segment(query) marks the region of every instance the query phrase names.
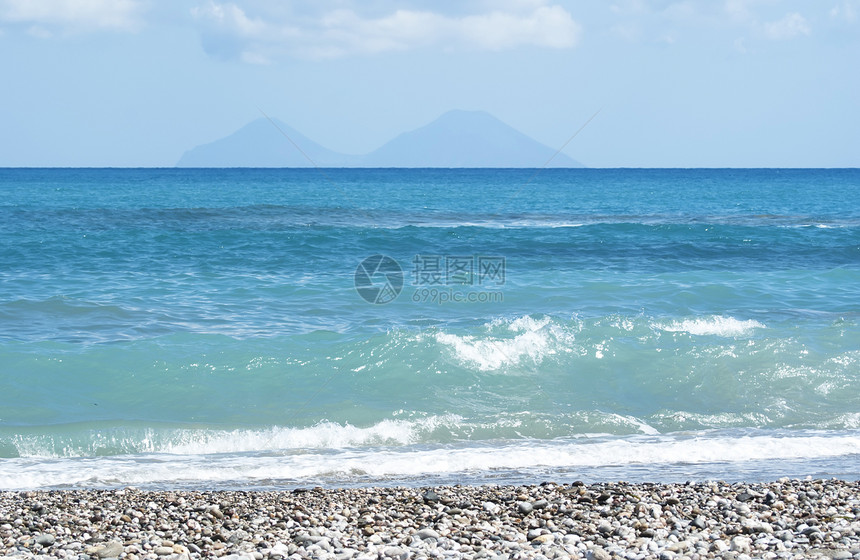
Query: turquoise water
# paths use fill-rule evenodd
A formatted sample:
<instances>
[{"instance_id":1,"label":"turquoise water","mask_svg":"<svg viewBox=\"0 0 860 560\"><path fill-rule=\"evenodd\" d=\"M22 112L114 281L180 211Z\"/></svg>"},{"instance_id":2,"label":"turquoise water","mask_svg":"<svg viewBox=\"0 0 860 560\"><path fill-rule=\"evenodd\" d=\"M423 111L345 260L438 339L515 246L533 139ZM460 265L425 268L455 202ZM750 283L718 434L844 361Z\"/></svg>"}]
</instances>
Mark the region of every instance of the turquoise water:
<instances>
[{"instance_id":1,"label":"turquoise water","mask_svg":"<svg viewBox=\"0 0 860 560\"><path fill-rule=\"evenodd\" d=\"M783 476L860 476L860 170L219 170L1 169L0 191L0 488L141 487L261 488L317 484L333 485L568 480L768 479Z\"/></svg>"}]
</instances>

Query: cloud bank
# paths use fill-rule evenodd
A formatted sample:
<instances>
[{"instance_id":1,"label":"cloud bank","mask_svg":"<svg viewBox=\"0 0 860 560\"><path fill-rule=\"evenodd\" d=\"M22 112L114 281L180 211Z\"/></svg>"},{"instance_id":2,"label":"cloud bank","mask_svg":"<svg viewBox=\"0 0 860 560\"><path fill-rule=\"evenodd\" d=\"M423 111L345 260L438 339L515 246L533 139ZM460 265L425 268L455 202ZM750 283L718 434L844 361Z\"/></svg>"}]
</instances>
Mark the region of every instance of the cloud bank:
<instances>
[{"instance_id":1,"label":"cloud bank","mask_svg":"<svg viewBox=\"0 0 860 560\"><path fill-rule=\"evenodd\" d=\"M192 9L192 14L201 31L204 47L210 54L261 63L284 57L295 57L316 59L366 55L429 48L448 50L485 50L496 51L526 46L555 49L573 48L581 35L581 27L563 7L535 1L502 2L495 8L476 7L485 9L451 15L420 7L382 10L369 14L352 7L335 7L312 13L267 10L259 5L211 0Z\"/></svg>"},{"instance_id":2,"label":"cloud bank","mask_svg":"<svg viewBox=\"0 0 860 560\"><path fill-rule=\"evenodd\" d=\"M797 13L791 13L776 21L771 22L764 24L764 33L769 39L780 40L791 39L796 37L810 34L810 27L805 18Z\"/></svg>"},{"instance_id":3,"label":"cloud bank","mask_svg":"<svg viewBox=\"0 0 860 560\"><path fill-rule=\"evenodd\" d=\"M785 41L813 35L813 26L810 19L790 7L798 5L813 12L813 20L820 22L820 16L828 12L831 20L838 19L850 22L854 15L853 4L856 0L844 0L842 4L829 8L822 6L814 7L795 1L769 0L726 0L719 2L708 0L616 0L608 9L615 18L610 29L618 37L630 42L675 43L675 37L685 35L692 41L702 34L722 35L733 38L736 46L745 44L746 40Z\"/></svg>"},{"instance_id":4,"label":"cloud bank","mask_svg":"<svg viewBox=\"0 0 860 560\"><path fill-rule=\"evenodd\" d=\"M0 22L29 26L32 33L39 35L49 35L53 32L82 32L96 30L136 30L140 25L141 6L137 0L0 0Z\"/></svg>"}]
</instances>

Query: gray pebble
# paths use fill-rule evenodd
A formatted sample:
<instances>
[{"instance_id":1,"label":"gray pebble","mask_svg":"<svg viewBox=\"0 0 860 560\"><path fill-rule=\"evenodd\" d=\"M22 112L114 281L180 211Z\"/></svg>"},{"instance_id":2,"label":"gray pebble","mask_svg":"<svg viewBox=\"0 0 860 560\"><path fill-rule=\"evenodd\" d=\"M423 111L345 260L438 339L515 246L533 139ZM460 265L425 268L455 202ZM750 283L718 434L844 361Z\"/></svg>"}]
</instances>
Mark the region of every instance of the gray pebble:
<instances>
[{"instance_id":1,"label":"gray pebble","mask_svg":"<svg viewBox=\"0 0 860 560\"><path fill-rule=\"evenodd\" d=\"M517 507L518 510L521 514L526 515L532 512L534 508L532 504L528 502L518 502Z\"/></svg>"},{"instance_id":2,"label":"gray pebble","mask_svg":"<svg viewBox=\"0 0 860 560\"><path fill-rule=\"evenodd\" d=\"M440 536L438 532L429 528L425 528L420 530L415 535L422 540L427 539L435 539L439 540Z\"/></svg>"},{"instance_id":3,"label":"gray pebble","mask_svg":"<svg viewBox=\"0 0 860 560\"><path fill-rule=\"evenodd\" d=\"M44 546L49 546L53 545L56 539L54 535L48 533L44 533L37 536L34 543Z\"/></svg>"},{"instance_id":4,"label":"gray pebble","mask_svg":"<svg viewBox=\"0 0 860 560\"><path fill-rule=\"evenodd\" d=\"M440 498L437 493L432 490L427 490L423 495L423 500L427 503L435 503L440 501Z\"/></svg>"}]
</instances>

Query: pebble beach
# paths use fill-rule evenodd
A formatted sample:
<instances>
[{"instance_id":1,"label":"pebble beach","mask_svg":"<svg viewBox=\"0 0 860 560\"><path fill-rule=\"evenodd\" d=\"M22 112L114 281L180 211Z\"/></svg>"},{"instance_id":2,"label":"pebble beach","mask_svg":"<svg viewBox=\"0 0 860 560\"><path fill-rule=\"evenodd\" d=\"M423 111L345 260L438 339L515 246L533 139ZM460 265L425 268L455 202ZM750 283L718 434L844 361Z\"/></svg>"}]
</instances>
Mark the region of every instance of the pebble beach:
<instances>
[{"instance_id":1,"label":"pebble beach","mask_svg":"<svg viewBox=\"0 0 860 560\"><path fill-rule=\"evenodd\" d=\"M377 559L536 558L635 559L774 558L860 558L860 483L838 480L781 480L771 483L750 484L713 482L677 484L583 483L512 486L467 486L412 488L297 489L280 491L144 491L136 489L0 492L0 555L9 558L61 558L77 560L188 560L196 558L220 558L225 560L334 559Z\"/></svg>"}]
</instances>

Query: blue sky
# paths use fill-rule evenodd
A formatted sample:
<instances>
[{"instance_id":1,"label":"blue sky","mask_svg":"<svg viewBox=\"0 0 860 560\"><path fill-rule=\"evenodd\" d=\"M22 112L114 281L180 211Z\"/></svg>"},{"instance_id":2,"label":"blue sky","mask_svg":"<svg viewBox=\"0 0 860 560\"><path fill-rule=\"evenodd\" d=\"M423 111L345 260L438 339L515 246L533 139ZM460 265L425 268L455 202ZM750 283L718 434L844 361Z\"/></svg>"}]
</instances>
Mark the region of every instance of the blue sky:
<instances>
[{"instance_id":1,"label":"blue sky","mask_svg":"<svg viewBox=\"0 0 860 560\"><path fill-rule=\"evenodd\" d=\"M566 148L564 152L591 167L860 167L860 0L620 0L616 1L470 0L451 2L367 0L0 0L0 166L173 166L185 150L229 134L266 111L332 150L357 154L369 152L401 132L424 125L449 109L485 110L541 142L557 149L599 109L600 113Z\"/></svg>"}]
</instances>

